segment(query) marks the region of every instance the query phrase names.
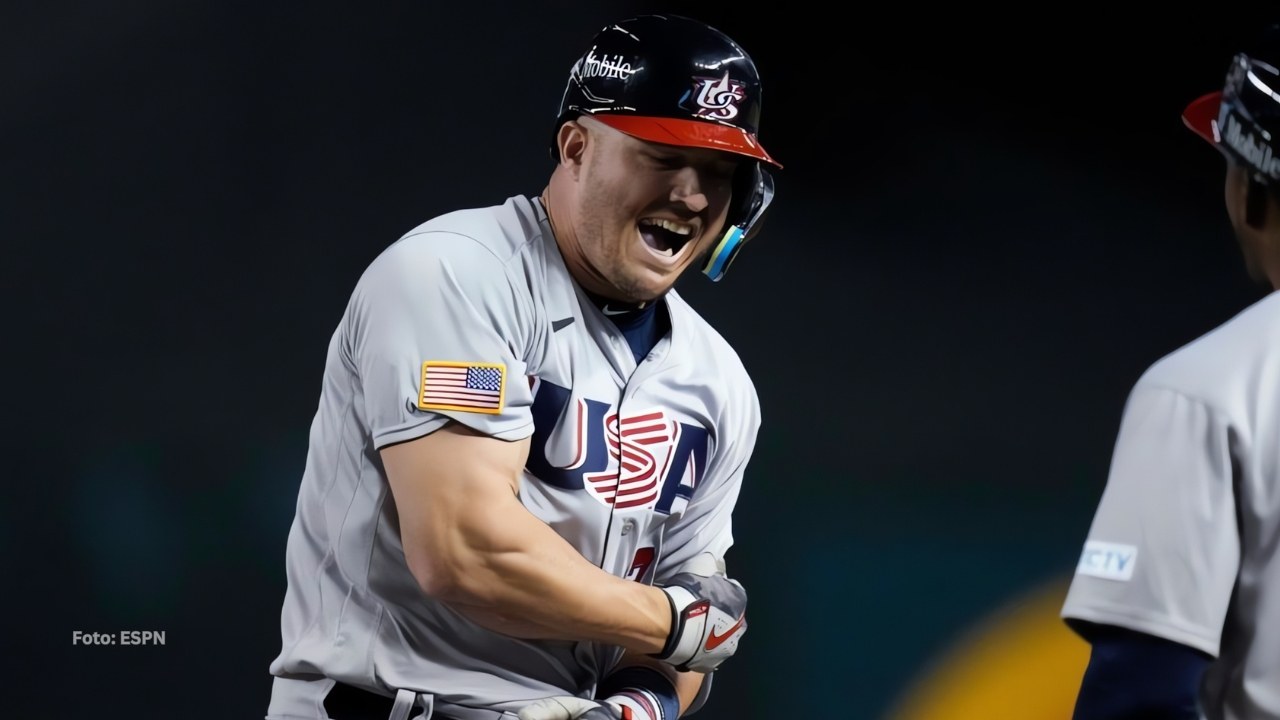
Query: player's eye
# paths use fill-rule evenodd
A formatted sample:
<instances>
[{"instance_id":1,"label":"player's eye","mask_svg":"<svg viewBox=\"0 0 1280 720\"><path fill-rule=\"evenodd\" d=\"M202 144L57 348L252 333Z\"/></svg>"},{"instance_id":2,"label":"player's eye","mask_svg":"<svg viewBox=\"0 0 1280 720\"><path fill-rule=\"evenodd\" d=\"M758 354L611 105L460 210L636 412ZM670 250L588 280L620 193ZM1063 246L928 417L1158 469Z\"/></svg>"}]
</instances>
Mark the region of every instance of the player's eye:
<instances>
[{"instance_id":1,"label":"player's eye","mask_svg":"<svg viewBox=\"0 0 1280 720\"><path fill-rule=\"evenodd\" d=\"M735 174L737 169L737 164L719 164L711 167L711 176L722 182L727 182L731 181Z\"/></svg>"},{"instance_id":2,"label":"player's eye","mask_svg":"<svg viewBox=\"0 0 1280 720\"><path fill-rule=\"evenodd\" d=\"M660 156L656 155L651 157L654 163L660 167L666 169L679 169L685 166L684 160L678 156Z\"/></svg>"}]
</instances>

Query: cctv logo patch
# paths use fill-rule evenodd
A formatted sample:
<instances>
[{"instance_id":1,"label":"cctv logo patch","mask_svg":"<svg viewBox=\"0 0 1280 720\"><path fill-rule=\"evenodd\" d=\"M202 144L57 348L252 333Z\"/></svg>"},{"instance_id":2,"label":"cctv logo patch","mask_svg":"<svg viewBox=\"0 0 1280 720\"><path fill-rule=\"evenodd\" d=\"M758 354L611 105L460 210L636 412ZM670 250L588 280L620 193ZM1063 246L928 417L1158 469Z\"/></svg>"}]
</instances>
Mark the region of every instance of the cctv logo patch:
<instances>
[{"instance_id":1,"label":"cctv logo patch","mask_svg":"<svg viewBox=\"0 0 1280 720\"><path fill-rule=\"evenodd\" d=\"M1136 546L1096 541L1087 541L1076 569L1077 575L1085 575L1109 580L1127 582L1132 578L1138 552Z\"/></svg>"},{"instance_id":2,"label":"cctv logo patch","mask_svg":"<svg viewBox=\"0 0 1280 720\"><path fill-rule=\"evenodd\" d=\"M693 77L693 89L682 98L682 106L688 98L692 98L695 107L693 109L695 117L721 121L733 120L739 113L738 105L746 98L745 84L730 79L727 70L723 77Z\"/></svg>"}]
</instances>

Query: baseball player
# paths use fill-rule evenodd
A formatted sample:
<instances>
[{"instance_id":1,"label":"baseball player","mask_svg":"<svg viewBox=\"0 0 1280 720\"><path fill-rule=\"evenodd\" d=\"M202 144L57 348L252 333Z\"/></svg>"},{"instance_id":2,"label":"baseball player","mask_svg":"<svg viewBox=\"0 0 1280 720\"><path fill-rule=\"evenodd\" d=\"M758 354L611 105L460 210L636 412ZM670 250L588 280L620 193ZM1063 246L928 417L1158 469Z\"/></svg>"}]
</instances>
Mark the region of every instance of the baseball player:
<instances>
[{"instance_id":1,"label":"baseball player","mask_svg":"<svg viewBox=\"0 0 1280 720\"><path fill-rule=\"evenodd\" d=\"M761 85L752 59L728 36L693 19L655 15L631 18L603 28L572 67L552 137L553 172L543 193L435 217L406 234L374 260L361 277L331 341L286 557L288 586L281 615L282 649L273 662L269 718L601 719L672 720L705 702L712 672L735 651L747 628L745 588L725 574L732 515L761 421L756 389L733 349L671 287L692 264L717 281L759 226L774 191L766 165L777 165L758 140Z\"/></svg>"},{"instance_id":2,"label":"baseball player","mask_svg":"<svg viewBox=\"0 0 1280 720\"><path fill-rule=\"evenodd\" d=\"M1093 645L1080 689L1074 714L1077 720L1113 718L1208 718L1212 720L1280 720L1280 293L1271 292L1226 323L1150 366L1132 390L1124 411L1108 479L1062 611L1065 621ZM1184 122L1226 156L1225 203L1251 277L1280 289L1280 35L1280 28L1271 28L1256 47L1232 59L1222 91L1198 99L1184 110Z\"/></svg>"}]
</instances>

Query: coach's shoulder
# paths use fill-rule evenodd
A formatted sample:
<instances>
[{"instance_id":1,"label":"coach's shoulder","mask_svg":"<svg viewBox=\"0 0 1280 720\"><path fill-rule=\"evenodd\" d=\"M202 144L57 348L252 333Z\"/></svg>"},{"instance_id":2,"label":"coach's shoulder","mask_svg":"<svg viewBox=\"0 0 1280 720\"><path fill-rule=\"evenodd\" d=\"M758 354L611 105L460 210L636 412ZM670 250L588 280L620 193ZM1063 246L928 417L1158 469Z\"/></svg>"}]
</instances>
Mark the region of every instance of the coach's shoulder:
<instances>
[{"instance_id":1,"label":"coach's shoulder","mask_svg":"<svg viewBox=\"0 0 1280 720\"><path fill-rule=\"evenodd\" d=\"M1165 356L1150 366L1139 381L1139 386L1160 387L1179 392L1225 409L1244 407L1264 387L1275 387L1280 378L1280 292L1273 292L1238 313L1226 322Z\"/></svg>"}]
</instances>

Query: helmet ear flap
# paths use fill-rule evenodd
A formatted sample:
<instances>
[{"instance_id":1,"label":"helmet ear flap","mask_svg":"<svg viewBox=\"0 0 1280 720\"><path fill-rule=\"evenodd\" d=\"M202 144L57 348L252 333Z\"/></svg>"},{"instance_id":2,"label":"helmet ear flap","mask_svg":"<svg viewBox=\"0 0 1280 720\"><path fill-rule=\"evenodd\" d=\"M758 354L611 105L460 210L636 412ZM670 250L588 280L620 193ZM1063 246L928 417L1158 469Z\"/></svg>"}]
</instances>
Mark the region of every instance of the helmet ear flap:
<instances>
[{"instance_id":1,"label":"helmet ear flap","mask_svg":"<svg viewBox=\"0 0 1280 720\"><path fill-rule=\"evenodd\" d=\"M774 194L773 177L756 161L741 164L735 178L729 213L727 215L725 232L720 241L708 254L702 270L713 281L720 281L745 244L759 233Z\"/></svg>"},{"instance_id":2,"label":"helmet ear flap","mask_svg":"<svg viewBox=\"0 0 1280 720\"><path fill-rule=\"evenodd\" d=\"M759 161L748 163L750 170L741 193L743 204L737 208L739 214L733 215L735 224L741 226L744 232L744 242L750 240L757 235L763 226L765 217L770 206L774 195L774 184L772 176Z\"/></svg>"}]
</instances>

